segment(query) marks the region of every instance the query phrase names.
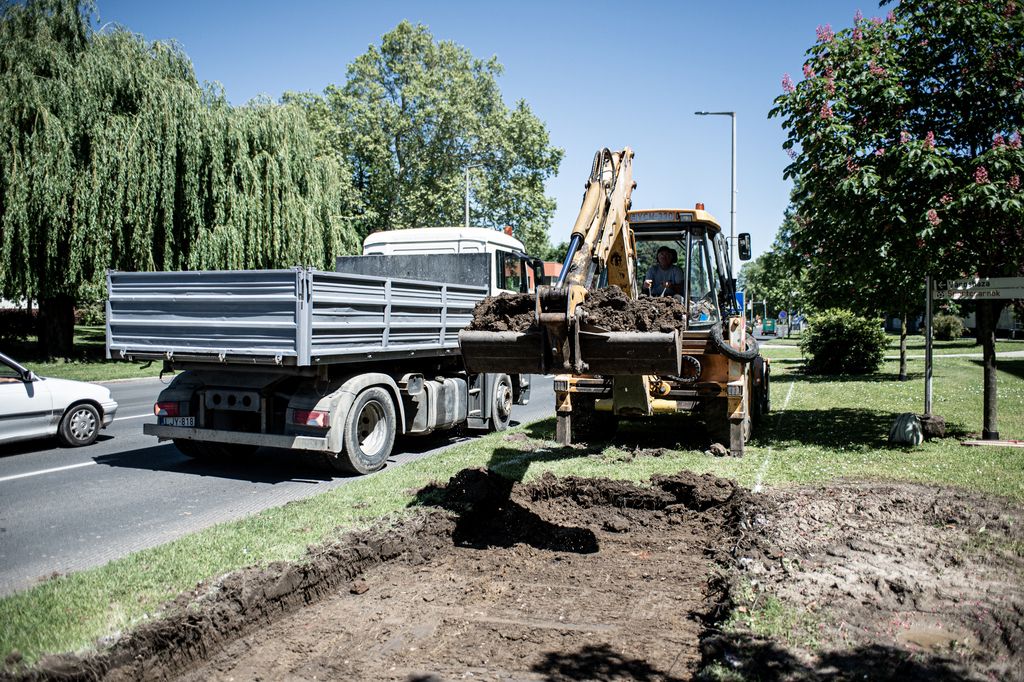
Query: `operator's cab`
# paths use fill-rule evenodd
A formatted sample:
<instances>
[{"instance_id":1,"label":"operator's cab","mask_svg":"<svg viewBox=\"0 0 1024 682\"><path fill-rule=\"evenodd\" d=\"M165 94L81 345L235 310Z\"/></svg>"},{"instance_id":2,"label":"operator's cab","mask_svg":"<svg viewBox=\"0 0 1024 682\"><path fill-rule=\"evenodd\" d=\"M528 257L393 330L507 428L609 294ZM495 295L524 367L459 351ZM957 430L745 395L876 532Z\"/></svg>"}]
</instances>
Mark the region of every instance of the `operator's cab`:
<instances>
[{"instance_id":1,"label":"operator's cab","mask_svg":"<svg viewBox=\"0 0 1024 682\"><path fill-rule=\"evenodd\" d=\"M697 209L679 210L638 210L627 213L635 242L638 261L637 280L642 283L651 269L659 267L656 254L665 246L678 256L674 265L680 268L683 274L683 291L675 290L674 295L685 302L689 312L686 322L686 330L709 330L735 312L736 305L732 282L729 275L731 271L727 241L718 222L699 205ZM664 293L655 287L654 296Z\"/></svg>"}]
</instances>

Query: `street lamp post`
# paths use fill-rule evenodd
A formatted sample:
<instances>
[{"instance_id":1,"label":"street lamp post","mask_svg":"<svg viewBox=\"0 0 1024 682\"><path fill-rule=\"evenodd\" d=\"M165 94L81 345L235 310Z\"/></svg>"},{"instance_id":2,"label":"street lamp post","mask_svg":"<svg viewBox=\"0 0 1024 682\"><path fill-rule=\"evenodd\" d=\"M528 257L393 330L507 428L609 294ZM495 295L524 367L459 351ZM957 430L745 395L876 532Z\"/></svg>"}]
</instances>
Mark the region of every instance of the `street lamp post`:
<instances>
[{"instance_id":1,"label":"street lamp post","mask_svg":"<svg viewBox=\"0 0 1024 682\"><path fill-rule=\"evenodd\" d=\"M736 161L736 112L720 112L698 111L694 115L723 115L730 116L732 121L732 182L729 250L730 270L733 266L735 253L735 237L737 193L736 182L737 176L736 172L737 168ZM734 275L731 271L730 277Z\"/></svg>"},{"instance_id":2,"label":"street lamp post","mask_svg":"<svg viewBox=\"0 0 1024 682\"><path fill-rule=\"evenodd\" d=\"M469 192L470 188L469 179L469 173L470 169L483 166L485 164L474 164L465 166L465 227L470 228L469 205Z\"/></svg>"}]
</instances>

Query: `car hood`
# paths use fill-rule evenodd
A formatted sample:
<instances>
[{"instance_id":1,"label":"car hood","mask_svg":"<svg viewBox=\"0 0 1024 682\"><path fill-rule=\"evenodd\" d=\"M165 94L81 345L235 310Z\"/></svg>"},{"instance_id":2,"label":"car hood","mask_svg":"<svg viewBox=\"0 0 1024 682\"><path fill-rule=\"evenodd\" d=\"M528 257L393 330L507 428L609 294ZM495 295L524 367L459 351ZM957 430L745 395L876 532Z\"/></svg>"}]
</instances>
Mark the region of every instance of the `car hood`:
<instances>
[{"instance_id":1,"label":"car hood","mask_svg":"<svg viewBox=\"0 0 1024 682\"><path fill-rule=\"evenodd\" d=\"M56 401L62 398L69 402L73 400L90 399L100 402L111 402L111 393L107 387L91 383L57 378L39 377L39 381L50 391L52 398Z\"/></svg>"}]
</instances>

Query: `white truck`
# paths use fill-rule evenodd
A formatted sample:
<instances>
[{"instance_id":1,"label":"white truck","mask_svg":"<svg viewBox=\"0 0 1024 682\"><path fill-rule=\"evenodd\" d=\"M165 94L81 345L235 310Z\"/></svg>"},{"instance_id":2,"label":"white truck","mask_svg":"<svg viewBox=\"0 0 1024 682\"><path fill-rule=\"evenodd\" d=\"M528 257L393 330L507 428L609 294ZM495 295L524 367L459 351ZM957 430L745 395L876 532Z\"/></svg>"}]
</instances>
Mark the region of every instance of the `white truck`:
<instances>
[{"instance_id":1,"label":"white truck","mask_svg":"<svg viewBox=\"0 0 1024 682\"><path fill-rule=\"evenodd\" d=\"M338 258L336 273L298 267L285 270L107 273L107 358L163 361L165 370L178 372L154 405L158 423L144 425L144 433L172 441L181 452L193 458L242 458L262 446L300 450L310 464L333 471L364 474L383 468L398 436L455 428L503 430L509 426L512 404L528 404L530 389L529 375L466 372L460 355L457 332L471 321L473 306L487 295L528 292L541 264L525 254L522 243L508 235L484 228L426 228L377 233L364 240L364 255Z\"/></svg>"}]
</instances>

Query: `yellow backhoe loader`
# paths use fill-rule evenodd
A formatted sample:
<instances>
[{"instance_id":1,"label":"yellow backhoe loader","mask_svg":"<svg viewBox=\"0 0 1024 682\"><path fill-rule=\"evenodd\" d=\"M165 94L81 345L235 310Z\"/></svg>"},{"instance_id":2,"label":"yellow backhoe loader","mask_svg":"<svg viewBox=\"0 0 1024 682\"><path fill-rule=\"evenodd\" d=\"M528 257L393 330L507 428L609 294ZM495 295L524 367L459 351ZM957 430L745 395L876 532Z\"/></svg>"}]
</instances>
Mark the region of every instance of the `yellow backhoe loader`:
<instances>
[{"instance_id":1,"label":"yellow backhoe loader","mask_svg":"<svg viewBox=\"0 0 1024 682\"><path fill-rule=\"evenodd\" d=\"M736 305L735 288L726 237L717 221L698 203L695 209L631 210L633 152L628 147L621 151L600 150L596 155L560 277L554 286L537 288L532 326L527 332L460 331L460 348L468 371L555 374L557 438L561 444L571 444L574 431L579 439L612 436L619 419L682 411L702 414L711 439L727 447L733 456L742 456L752 428L770 408L769 368ZM615 285L635 301L647 293L675 296L686 309L678 329L667 332L643 332L606 329L593 324L582 305L597 288ZM668 250L679 264L672 286L660 286L641 273L657 273L656 252Z\"/></svg>"}]
</instances>

